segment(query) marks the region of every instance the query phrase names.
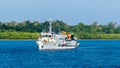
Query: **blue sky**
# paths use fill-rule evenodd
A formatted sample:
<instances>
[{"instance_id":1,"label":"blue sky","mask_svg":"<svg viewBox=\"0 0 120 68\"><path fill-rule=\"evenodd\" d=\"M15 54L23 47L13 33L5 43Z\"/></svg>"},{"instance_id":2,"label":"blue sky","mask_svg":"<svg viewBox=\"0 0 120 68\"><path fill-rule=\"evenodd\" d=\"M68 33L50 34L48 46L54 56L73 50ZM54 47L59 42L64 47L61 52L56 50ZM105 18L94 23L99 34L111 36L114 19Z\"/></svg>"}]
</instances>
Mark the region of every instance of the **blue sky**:
<instances>
[{"instance_id":1,"label":"blue sky","mask_svg":"<svg viewBox=\"0 0 120 68\"><path fill-rule=\"evenodd\" d=\"M98 24L105 24L112 21L115 22L119 23L120 21L120 0L0 0L0 21L6 22L7 21L21 21L28 20L35 21L35 20L39 21L43 21L48 20L52 17L53 19L58 20L56 19L63 21L68 24L71 25L75 25L79 23L80 22L82 22L86 24L90 24L94 22L98 22Z\"/></svg>"}]
</instances>

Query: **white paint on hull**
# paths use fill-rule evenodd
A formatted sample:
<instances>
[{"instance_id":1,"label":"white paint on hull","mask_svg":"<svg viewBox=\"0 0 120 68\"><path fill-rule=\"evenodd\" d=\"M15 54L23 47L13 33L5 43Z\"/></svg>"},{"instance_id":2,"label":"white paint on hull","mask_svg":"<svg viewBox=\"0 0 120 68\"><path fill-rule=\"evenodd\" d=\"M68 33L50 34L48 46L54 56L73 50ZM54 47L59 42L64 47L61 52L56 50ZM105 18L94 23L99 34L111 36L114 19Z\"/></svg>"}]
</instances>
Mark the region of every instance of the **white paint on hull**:
<instances>
[{"instance_id":1,"label":"white paint on hull","mask_svg":"<svg viewBox=\"0 0 120 68\"><path fill-rule=\"evenodd\" d=\"M71 46L58 46L57 44L55 45L43 45L42 42L38 41L37 42L39 50L57 50L68 49L72 49L76 48L79 44Z\"/></svg>"},{"instance_id":2,"label":"white paint on hull","mask_svg":"<svg viewBox=\"0 0 120 68\"><path fill-rule=\"evenodd\" d=\"M39 47L39 50L56 50L69 49L74 49L76 47L42 47L44 48Z\"/></svg>"}]
</instances>

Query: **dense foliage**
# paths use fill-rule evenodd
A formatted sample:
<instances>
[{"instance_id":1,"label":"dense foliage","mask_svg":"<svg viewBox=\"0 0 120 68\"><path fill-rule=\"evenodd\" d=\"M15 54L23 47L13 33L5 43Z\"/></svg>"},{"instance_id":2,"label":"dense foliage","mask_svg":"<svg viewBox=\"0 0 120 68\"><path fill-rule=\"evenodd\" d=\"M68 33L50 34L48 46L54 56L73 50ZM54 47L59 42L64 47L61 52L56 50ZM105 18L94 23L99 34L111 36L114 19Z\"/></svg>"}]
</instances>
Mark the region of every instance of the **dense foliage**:
<instances>
[{"instance_id":1,"label":"dense foliage","mask_svg":"<svg viewBox=\"0 0 120 68\"><path fill-rule=\"evenodd\" d=\"M7 32L0 32L0 39L37 39L39 37L39 33L35 33L25 32L11 32L5 31Z\"/></svg>"},{"instance_id":2,"label":"dense foliage","mask_svg":"<svg viewBox=\"0 0 120 68\"><path fill-rule=\"evenodd\" d=\"M111 22L105 25L98 25L97 22L95 22L89 25L87 25L81 22L77 25L72 26L68 25L62 21L57 20L52 23L52 27L54 32L57 33L61 31L65 31L67 32L74 33L78 38L85 39L120 39L120 27L118 24L117 26L115 22ZM13 39L18 39L16 38L23 39L35 39L39 36L39 32L45 31L48 32L49 30L49 21L42 22L34 21L33 22L28 20L29 21L18 22L14 21L8 22L0 22L0 39L8 39L6 38Z\"/></svg>"}]
</instances>

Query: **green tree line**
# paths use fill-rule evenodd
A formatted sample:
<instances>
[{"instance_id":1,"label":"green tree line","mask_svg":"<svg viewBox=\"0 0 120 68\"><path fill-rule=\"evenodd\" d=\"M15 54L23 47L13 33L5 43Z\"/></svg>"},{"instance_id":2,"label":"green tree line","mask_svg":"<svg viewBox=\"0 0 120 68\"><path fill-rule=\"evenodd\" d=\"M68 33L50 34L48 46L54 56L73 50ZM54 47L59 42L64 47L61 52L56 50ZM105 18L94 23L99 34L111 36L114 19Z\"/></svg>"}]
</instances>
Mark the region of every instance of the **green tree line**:
<instances>
[{"instance_id":1,"label":"green tree line","mask_svg":"<svg viewBox=\"0 0 120 68\"><path fill-rule=\"evenodd\" d=\"M52 31L56 33L59 33L60 31L64 31L72 33L76 36L81 39L120 39L120 25L115 25L118 23L114 22L110 22L104 25L100 25L96 22L91 23L93 24L88 25L81 22L76 25L69 25L62 21L56 20L57 21L53 21L52 26ZM0 22L0 39L5 39L9 38L14 39L20 38L21 39L36 39L39 35L39 33L44 31L47 32L49 31L49 21L42 22L36 21L32 21L26 20L28 21L18 22L14 21L8 22ZM13 38L12 36L13 34Z\"/></svg>"},{"instance_id":2,"label":"green tree line","mask_svg":"<svg viewBox=\"0 0 120 68\"><path fill-rule=\"evenodd\" d=\"M35 33L27 32L12 32L6 31L4 32L0 32L0 39L37 39L39 37L39 33Z\"/></svg>"}]
</instances>

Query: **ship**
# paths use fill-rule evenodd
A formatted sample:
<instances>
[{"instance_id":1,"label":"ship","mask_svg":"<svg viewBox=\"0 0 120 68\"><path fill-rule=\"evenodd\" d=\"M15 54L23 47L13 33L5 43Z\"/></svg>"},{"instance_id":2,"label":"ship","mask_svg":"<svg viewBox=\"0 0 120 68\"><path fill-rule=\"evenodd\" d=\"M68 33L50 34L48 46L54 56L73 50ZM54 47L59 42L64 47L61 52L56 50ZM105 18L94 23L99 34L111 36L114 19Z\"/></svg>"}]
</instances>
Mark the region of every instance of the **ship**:
<instances>
[{"instance_id":1,"label":"ship","mask_svg":"<svg viewBox=\"0 0 120 68\"><path fill-rule=\"evenodd\" d=\"M59 33L54 33L52 30L52 25L51 27L52 21L50 21L49 24L49 32L41 32L40 35L41 35L36 42L39 50L55 50L70 49L74 49L80 45L80 43L79 43L77 38L73 36L75 35L68 33L64 31L63 31Z\"/></svg>"}]
</instances>

